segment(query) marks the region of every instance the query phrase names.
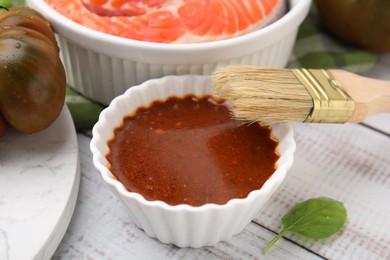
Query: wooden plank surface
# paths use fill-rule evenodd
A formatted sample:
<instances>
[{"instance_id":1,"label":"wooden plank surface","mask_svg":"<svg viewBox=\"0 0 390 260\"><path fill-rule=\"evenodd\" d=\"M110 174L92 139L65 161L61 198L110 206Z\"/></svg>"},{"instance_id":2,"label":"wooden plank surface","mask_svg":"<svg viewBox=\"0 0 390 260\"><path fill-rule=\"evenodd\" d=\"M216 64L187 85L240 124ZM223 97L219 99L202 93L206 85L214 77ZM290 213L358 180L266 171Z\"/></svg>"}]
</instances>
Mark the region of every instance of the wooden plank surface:
<instances>
[{"instance_id":1,"label":"wooden plank surface","mask_svg":"<svg viewBox=\"0 0 390 260\"><path fill-rule=\"evenodd\" d=\"M55 254L54 259L165 259L262 259L261 250L281 228L280 218L296 203L309 198L325 196L340 200L345 204L349 215L345 229L337 235L324 241L316 241L305 239L297 235L291 234L280 240L265 259L338 259L342 258L357 259L383 259L390 258L390 205L388 201L390 194L390 137L359 124L335 125L315 125L295 124L294 128L297 145L294 164L285 181L269 202L243 232L226 242L222 242L213 247L197 249L186 248L182 249L161 243L149 237L132 223L127 214L126 210L101 180L98 172L93 168L89 146L90 137L78 134L81 160L81 183L78 203L72 221L64 238Z\"/></svg>"}]
</instances>

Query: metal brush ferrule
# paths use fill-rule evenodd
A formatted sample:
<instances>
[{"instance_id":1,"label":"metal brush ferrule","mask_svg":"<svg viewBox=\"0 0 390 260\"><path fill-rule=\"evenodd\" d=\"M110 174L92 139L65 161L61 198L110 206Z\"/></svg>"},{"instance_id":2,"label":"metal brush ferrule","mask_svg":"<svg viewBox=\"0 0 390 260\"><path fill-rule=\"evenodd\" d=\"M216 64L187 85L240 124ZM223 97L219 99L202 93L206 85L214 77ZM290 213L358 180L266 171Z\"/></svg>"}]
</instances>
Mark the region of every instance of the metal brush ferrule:
<instances>
[{"instance_id":1,"label":"metal brush ferrule","mask_svg":"<svg viewBox=\"0 0 390 260\"><path fill-rule=\"evenodd\" d=\"M311 123L345 123L353 114L355 110L355 101L345 92L340 84L333 76L330 72L322 69L293 69L291 70L306 88L312 97L313 101L313 109L304 122Z\"/></svg>"}]
</instances>

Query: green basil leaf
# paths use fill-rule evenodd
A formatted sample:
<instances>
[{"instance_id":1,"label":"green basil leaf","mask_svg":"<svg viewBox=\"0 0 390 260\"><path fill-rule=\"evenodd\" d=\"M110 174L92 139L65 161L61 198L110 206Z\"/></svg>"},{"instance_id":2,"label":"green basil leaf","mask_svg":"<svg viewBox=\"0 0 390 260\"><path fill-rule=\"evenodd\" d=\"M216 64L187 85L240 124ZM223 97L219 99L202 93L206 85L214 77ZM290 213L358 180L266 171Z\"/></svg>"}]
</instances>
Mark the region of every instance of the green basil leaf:
<instances>
[{"instance_id":1,"label":"green basil leaf","mask_svg":"<svg viewBox=\"0 0 390 260\"><path fill-rule=\"evenodd\" d=\"M266 254L270 248L274 245L279 238L289 231L298 233L306 237L314 239L324 239L329 237L341 230L346 221L347 213L343 203L329 198L321 197L308 200L298 204L288 213L282 218L282 220L284 227L282 231L271 241L263 251L263 254Z\"/></svg>"},{"instance_id":2,"label":"green basil leaf","mask_svg":"<svg viewBox=\"0 0 390 260\"><path fill-rule=\"evenodd\" d=\"M342 203L329 198L317 198L308 200L297 205L287 214L282 219L284 227L288 227L289 231L292 231L313 239L324 239L330 237L341 229L346 222L347 214L346 210Z\"/></svg>"}]
</instances>

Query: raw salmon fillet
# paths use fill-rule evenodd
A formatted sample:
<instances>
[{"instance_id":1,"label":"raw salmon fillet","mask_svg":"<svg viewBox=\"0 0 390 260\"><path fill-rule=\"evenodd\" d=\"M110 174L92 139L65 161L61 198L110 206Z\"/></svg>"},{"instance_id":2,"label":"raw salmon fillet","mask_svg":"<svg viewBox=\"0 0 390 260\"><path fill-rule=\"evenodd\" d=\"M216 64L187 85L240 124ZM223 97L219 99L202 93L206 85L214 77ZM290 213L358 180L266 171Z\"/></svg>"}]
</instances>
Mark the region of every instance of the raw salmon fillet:
<instances>
[{"instance_id":1,"label":"raw salmon fillet","mask_svg":"<svg viewBox=\"0 0 390 260\"><path fill-rule=\"evenodd\" d=\"M101 32L141 41L165 43L193 43L213 41L235 37L263 27L269 24L282 16L286 9L285 0L46 0L49 5L63 15L82 25Z\"/></svg>"}]
</instances>

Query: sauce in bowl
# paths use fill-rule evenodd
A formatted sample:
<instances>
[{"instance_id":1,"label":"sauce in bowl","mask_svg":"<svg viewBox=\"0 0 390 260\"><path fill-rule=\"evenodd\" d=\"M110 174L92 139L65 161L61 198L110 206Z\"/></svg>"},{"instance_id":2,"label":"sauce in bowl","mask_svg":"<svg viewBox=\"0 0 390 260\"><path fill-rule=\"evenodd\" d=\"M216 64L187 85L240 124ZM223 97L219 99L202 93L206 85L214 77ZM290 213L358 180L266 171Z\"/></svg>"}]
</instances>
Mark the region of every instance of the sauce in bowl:
<instances>
[{"instance_id":1,"label":"sauce in bowl","mask_svg":"<svg viewBox=\"0 0 390 260\"><path fill-rule=\"evenodd\" d=\"M121 125L115 129L113 138L108 142L110 150L106 156L109 163L109 168L115 177L131 192L140 193L146 200L159 200L171 205L187 204L193 206L200 206L208 203L223 204L234 198L245 198L251 191L260 189L268 178L274 173L279 155L276 148L278 143L272 136L271 128L267 126L262 126L256 123L246 124L231 118L229 108L223 101L210 96L198 97L191 95L182 98L172 97L165 101L156 101L149 106L140 108L133 114L126 117Z\"/></svg>"}]
</instances>

